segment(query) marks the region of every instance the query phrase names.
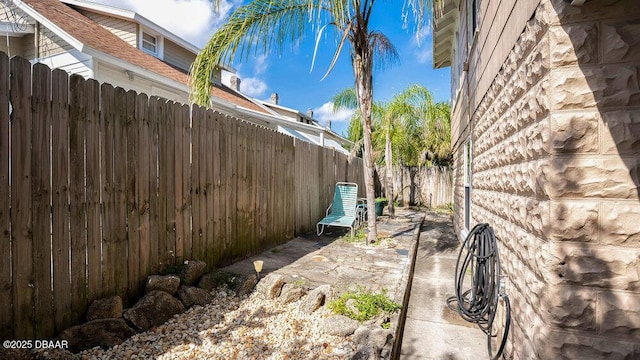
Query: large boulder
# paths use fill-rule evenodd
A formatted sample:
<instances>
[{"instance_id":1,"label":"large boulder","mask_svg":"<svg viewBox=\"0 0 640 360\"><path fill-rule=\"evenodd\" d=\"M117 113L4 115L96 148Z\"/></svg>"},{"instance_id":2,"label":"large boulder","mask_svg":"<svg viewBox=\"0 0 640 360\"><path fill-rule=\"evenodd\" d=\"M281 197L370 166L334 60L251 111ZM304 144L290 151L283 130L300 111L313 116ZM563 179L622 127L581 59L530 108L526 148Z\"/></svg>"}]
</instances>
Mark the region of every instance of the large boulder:
<instances>
[{"instance_id":1,"label":"large boulder","mask_svg":"<svg viewBox=\"0 0 640 360\"><path fill-rule=\"evenodd\" d=\"M134 325L138 330L146 330L164 323L175 315L185 311L184 305L177 299L166 292L156 290L148 293L142 298L131 308L125 311L123 317Z\"/></svg>"},{"instance_id":2,"label":"large boulder","mask_svg":"<svg viewBox=\"0 0 640 360\"><path fill-rule=\"evenodd\" d=\"M200 279L197 286L205 290L210 291L217 287L218 285L218 280L215 273L205 273Z\"/></svg>"},{"instance_id":3,"label":"large boulder","mask_svg":"<svg viewBox=\"0 0 640 360\"><path fill-rule=\"evenodd\" d=\"M321 285L307 294L303 299L300 305L300 310L305 313L310 314L316 310L320 307L324 305L326 299L330 298L331 290L330 285Z\"/></svg>"},{"instance_id":4,"label":"large boulder","mask_svg":"<svg viewBox=\"0 0 640 360\"><path fill-rule=\"evenodd\" d=\"M87 312L87 321L96 320L98 319L121 318L123 310L123 305L121 297L116 295L108 298L99 299L92 302Z\"/></svg>"},{"instance_id":5,"label":"large boulder","mask_svg":"<svg viewBox=\"0 0 640 360\"><path fill-rule=\"evenodd\" d=\"M128 338L136 333L122 318L118 319L103 319L93 320L80 325L74 326L63 331L59 336L62 340L66 340L69 346L69 350L74 353L93 348L99 346L105 349L121 343Z\"/></svg>"},{"instance_id":6,"label":"large boulder","mask_svg":"<svg viewBox=\"0 0 640 360\"><path fill-rule=\"evenodd\" d=\"M192 260L187 262L186 260L181 272L181 277L184 285L191 285L195 284L206 271L206 263L202 261L196 261Z\"/></svg>"},{"instance_id":7,"label":"large boulder","mask_svg":"<svg viewBox=\"0 0 640 360\"><path fill-rule=\"evenodd\" d=\"M283 304L288 304L299 300L306 294L306 290L304 288L290 284L285 284L282 289L280 297L278 299L279 302Z\"/></svg>"},{"instance_id":8,"label":"large boulder","mask_svg":"<svg viewBox=\"0 0 640 360\"><path fill-rule=\"evenodd\" d=\"M145 293L157 290L166 292L174 296L177 290L180 284L180 278L175 275L152 275L147 278Z\"/></svg>"},{"instance_id":9,"label":"large boulder","mask_svg":"<svg viewBox=\"0 0 640 360\"><path fill-rule=\"evenodd\" d=\"M262 294L265 298L270 299L275 299L280 295L282 288L285 283L285 278L281 275L272 273L263 278L257 285L258 292Z\"/></svg>"},{"instance_id":10,"label":"large boulder","mask_svg":"<svg viewBox=\"0 0 640 360\"><path fill-rule=\"evenodd\" d=\"M250 274L246 279L240 287L239 287L237 295L241 297L251 293L255 287L257 283L257 278L255 274Z\"/></svg>"},{"instance_id":11,"label":"large boulder","mask_svg":"<svg viewBox=\"0 0 640 360\"><path fill-rule=\"evenodd\" d=\"M343 315L335 315L325 319L322 324L322 331L328 335L339 336L348 336L354 333L359 326L359 322L355 320L349 318Z\"/></svg>"},{"instance_id":12,"label":"large boulder","mask_svg":"<svg viewBox=\"0 0 640 360\"><path fill-rule=\"evenodd\" d=\"M195 305L199 305L203 306L210 303L212 301L212 297L208 291L198 287L188 286L180 286L177 292L177 296L186 308L189 308Z\"/></svg>"},{"instance_id":13,"label":"large boulder","mask_svg":"<svg viewBox=\"0 0 640 360\"><path fill-rule=\"evenodd\" d=\"M381 349L391 342L393 335L390 330L387 330L379 327L365 326L360 326L354 333L353 338L353 342L356 348L363 348L369 346L373 348Z\"/></svg>"}]
</instances>

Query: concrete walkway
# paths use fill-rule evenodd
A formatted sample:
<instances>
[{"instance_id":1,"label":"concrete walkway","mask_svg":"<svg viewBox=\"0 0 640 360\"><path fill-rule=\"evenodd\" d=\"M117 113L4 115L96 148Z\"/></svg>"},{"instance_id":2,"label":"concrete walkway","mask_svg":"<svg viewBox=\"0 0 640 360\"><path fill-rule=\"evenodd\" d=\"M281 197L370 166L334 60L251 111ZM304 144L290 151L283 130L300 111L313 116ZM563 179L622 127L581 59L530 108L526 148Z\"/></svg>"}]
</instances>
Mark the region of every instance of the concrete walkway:
<instances>
[{"instance_id":1,"label":"concrete walkway","mask_svg":"<svg viewBox=\"0 0 640 360\"><path fill-rule=\"evenodd\" d=\"M455 269L459 248L459 243L454 234L451 222L448 216L427 213L420 232L414 272L410 291L408 307L402 339L400 359L436 359L459 360L468 359L479 360L488 358L487 347L487 337L476 325L466 322L455 312L448 308L446 299L455 294L454 285Z\"/></svg>"},{"instance_id":2,"label":"concrete walkway","mask_svg":"<svg viewBox=\"0 0 640 360\"><path fill-rule=\"evenodd\" d=\"M301 283L305 288L312 288L329 283L338 291L354 284L362 285L373 290L386 289L393 300L405 304L403 314L394 314L392 321L396 328L394 354L401 359L438 359L457 360L468 359L479 360L488 358L485 334L478 328L462 320L458 314L448 309L445 299L454 294L454 273L459 244L453 233L452 225L448 216L399 208L394 219L384 216L378 218L378 236L391 239L390 246L359 246L336 239L345 234L345 230L332 228L319 237L314 234L302 236L252 257L223 268L223 270L246 275L254 273L253 260L264 260L262 277L273 272L284 275L289 281Z\"/></svg>"}]
</instances>

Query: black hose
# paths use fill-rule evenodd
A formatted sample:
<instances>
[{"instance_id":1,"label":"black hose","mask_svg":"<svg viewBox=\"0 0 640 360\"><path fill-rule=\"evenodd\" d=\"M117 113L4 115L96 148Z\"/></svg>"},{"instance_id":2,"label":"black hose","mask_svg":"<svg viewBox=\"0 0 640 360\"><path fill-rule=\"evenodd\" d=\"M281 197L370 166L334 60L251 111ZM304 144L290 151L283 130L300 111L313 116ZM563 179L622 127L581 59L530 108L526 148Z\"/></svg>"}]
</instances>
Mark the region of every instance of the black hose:
<instances>
[{"instance_id":1,"label":"black hose","mask_svg":"<svg viewBox=\"0 0 640 360\"><path fill-rule=\"evenodd\" d=\"M475 225L465 240L458 256L455 273L455 289L456 295L447 299L447 303L450 309L457 312L467 321L477 324L488 337L488 350L491 359L498 359L504 350L511 321L509 297L500 292L499 286L500 282L500 264L496 239L492 228L487 223ZM499 298L503 300L506 315L503 334L499 348L495 355L492 354L491 338L498 336L491 331L499 302ZM469 288L465 290L465 279L470 279L471 283Z\"/></svg>"}]
</instances>

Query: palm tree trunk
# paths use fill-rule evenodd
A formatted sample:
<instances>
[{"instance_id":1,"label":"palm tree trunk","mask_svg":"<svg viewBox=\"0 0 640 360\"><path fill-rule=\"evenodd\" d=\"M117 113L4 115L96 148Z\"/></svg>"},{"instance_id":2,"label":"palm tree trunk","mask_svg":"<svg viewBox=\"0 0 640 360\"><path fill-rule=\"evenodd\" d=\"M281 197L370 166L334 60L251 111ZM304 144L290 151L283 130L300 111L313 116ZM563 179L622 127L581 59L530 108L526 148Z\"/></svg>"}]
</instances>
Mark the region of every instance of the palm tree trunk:
<instances>
[{"instance_id":1,"label":"palm tree trunk","mask_svg":"<svg viewBox=\"0 0 640 360\"><path fill-rule=\"evenodd\" d=\"M374 175L375 170L372 152L371 121L371 116L373 100L372 73L371 59L366 50L362 51L358 51L359 47L354 46L355 50L353 54L352 61L356 83L356 91L362 115L363 127L364 153L364 160L363 164L364 168L368 221L368 232L366 241L368 245L376 241L377 237L377 232L375 210L375 198Z\"/></svg>"},{"instance_id":2,"label":"palm tree trunk","mask_svg":"<svg viewBox=\"0 0 640 360\"><path fill-rule=\"evenodd\" d=\"M391 124L387 124L386 138L385 151L385 156L386 170L387 174L386 179L387 185L386 183L388 205L389 215L393 217L395 212L394 205L393 206L394 198L394 190L393 192L394 181L392 163L392 156L391 131Z\"/></svg>"}]
</instances>

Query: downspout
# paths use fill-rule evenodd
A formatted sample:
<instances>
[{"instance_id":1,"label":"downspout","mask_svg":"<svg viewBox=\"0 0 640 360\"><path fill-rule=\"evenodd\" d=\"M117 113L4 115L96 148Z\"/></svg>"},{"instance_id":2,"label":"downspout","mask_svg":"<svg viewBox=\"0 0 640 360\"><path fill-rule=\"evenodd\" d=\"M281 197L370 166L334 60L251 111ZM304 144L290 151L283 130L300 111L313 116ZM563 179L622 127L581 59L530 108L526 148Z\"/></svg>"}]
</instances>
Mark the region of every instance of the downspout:
<instances>
[{"instance_id":1,"label":"downspout","mask_svg":"<svg viewBox=\"0 0 640 360\"><path fill-rule=\"evenodd\" d=\"M34 27L34 62L39 62L40 58L40 23L36 20Z\"/></svg>"}]
</instances>

